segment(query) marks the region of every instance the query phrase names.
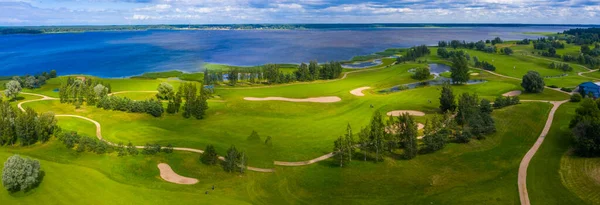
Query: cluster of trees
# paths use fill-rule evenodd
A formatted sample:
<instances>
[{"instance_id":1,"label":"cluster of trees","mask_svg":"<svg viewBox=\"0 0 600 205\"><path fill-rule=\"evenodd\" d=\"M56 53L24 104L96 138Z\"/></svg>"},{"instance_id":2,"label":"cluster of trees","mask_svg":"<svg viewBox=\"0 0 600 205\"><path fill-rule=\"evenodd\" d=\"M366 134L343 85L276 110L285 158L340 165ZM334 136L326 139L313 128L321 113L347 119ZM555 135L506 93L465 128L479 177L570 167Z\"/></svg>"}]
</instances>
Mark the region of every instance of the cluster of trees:
<instances>
[{"instance_id":1,"label":"cluster of trees","mask_svg":"<svg viewBox=\"0 0 600 205\"><path fill-rule=\"evenodd\" d=\"M247 165L247 159L248 161L247 155L243 152L239 151L232 145L227 151L223 161L221 164L222 168L227 172L235 172L244 173ZM200 162L207 165L217 165L219 161L218 155L213 145L208 145L200 157ZM253 131L253 134L256 134L258 137L257 133Z\"/></svg>"},{"instance_id":2,"label":"cluster of trees","mask_svg":"<svg viewBox=\"0 0 600 205\"><path fill-rule=\"evenodd\" d=\"M506 48L502 48L501 47L500 52L506 55L510 55L513 54L513 50L511 48L507 47Z\"/></svg>"},{"instance_id":3,"label":"cluster of trees","mask_svg":"<svg viewBox=\"0 0 600 205\"><path fill-rule=\"evenodd\" d=\"M580 51L582 52L580 53L586 54L591 56L596 57L600 56L600 44L598 43L596 43L594 47L594 49L592 49L587 45L582 45Z\"/></svg>"},{"instance_id":4,"label":"cluster of trees","mask_svg":"<svg viewBox=\"0 0 600 205\"><path fill-rule=\"evenodd\" d=\"M556 63L552 62L549 66L550 69L559 69L563 71L568 72L573 71L573 69L569 64L563 63Z\"/></svg>"},{"instance_id":5,"label":"cluster of trees","mask_svg":"<svg viewBox=\"0 0 600 205\"><path fill-rule=\"evenodd\" d=\"M102 154L116 152L120 156L132 155L133 156L140 154L138 150L130 141L126 146L121 142L115 145L99 139L95 137L92 137L81 135L74 131L64 131L58 135L58 139L64 144L66 148L71 149L75 149L78 153L85 152L92 152L98 154ZM160 152L169 153L173 153L173 148L171 144L167 145L166 147L162 147L158 144L150 144L148 143L143 147L142 152L143 154L150 155L156 154Z\"/></svg>"},{"instance_id":6,"label":"cluster of trees","mask_svg":"<svg viewBox=\"0 0 600 205\"><path fill-rule=\"evenodd\" d=\"M95 105L100 99L106 96L111 92L111 88L110 84L99 81L89 78L82 79L78 78L68 77L65 82L62 83L59 89L59 98L61 103L72 103L78 108L82 105L85 99L86 104L91 106Z\"/></svg>"},{"instance_id":7,"label":"cluster of trees","mask_svg":"<svg viewBox=\"0 0 600 205\"><path fill-rule=\"evenodd\" d=\"M35 187L40 183L42 178L42 174L41 167L39 161L21 157L18 155L14 155L9 157L5 163L2 172L2 183L6 190L10 192L25 191L29 190Z\"/></svg>"},{"instance_id":8,"label":"cluster of trees","mask_svg":"<svg viewBox=\"0 0 600 205\"><path fill-rule=\"evenodd\" d=\"M531 93L539 93L543 92L545 84L543 78L538 72L534 71L528 71L526 75L523 76L521 86L524 88L526 92Z\"/></svg>"},{"instance_id":9,"label":"cluster of trees","mask_svg":"<svg viewBox=\"0 0 600 205\"><path fill-rule=\"evenodd\" d=\"M396 59L397 63L402 63L408 61L414 61L420 57L422 57L431 53L429 49L426 45L422 45L418 46L414 46L407 50L406 54Z\"/></svg>"},{"instance_id":10,"label":"cluster of trees","mask_svg":"<svg viewBox=\"0 0 600 205\"><path fill-rule=\"evenodd\" d=\"M577 63L585 65L591 68L595 69L600 67L600 58L594 58L594 57L587 54L584 54L576 56L568 55L563 55L562 59L566 62L577 62Z\"/></svg>"},{"instance_id":11,"label":"cluster of trees","mask_svg":"<svg viewBox=\"0 0 600 205\"><path fill-rule=\"evenodd\" d=\"M592 44L596 42L600 42L600 28L578 28L574 29L570 29L563 32L563 34L566 34L571 35L566 38L566 42L570 44L572 43L578 45L587 45Z\"/></svg>"},{"instance_id":12,"label":"cluster of trees","mask_svg":"<svg viewBox=\"0 0 600 205\"><path fill-rule=\"evenodd\" d=\"M340 77L343 70L341 63L333 61L323 64L319 65L317 61L310 61L308 65L304 63L301 64L295 72L295 80L302 81L310 81L322 79L323 80L331 79L335 79Z\"/></svg>"},{"instance_id":13,"label":"cluster of trees","mask_svg":"<svg viewBox=\"0 0 600 205\"><path fill-rule=\"evenodd\" d=\"M420 68L415 68L415 72L414 73L411 77L414 79L419 80L423 80L428 79L431 74L429 68L425 67L418 67Z\"/></svg>"},{"instance_id":14,"label":"cluster of trees","mask_svg":"<svg viewBox=\"0 0 600 205\"><path fill-rule=\"evenodd\" d=\"M513 105L516 105L520 103L520 100L518 96L500 96L495 99L493 107L497 109Z\"/></svg>"},{"instance_id":15,"label":"cluster of trees","mask_svg":"<svg viewBox=\"0 0 600 205\"><path fill-rule=\"evenodd\" d=\"M549 57L555 57L560 58L560 54L559 56L556 52L556 49L553 47L550 48L546 51L544 51L540 53L542 56Z\"/></svg>"},{"instance_id":16,"label":"cluster of trees","mask_svg":"<svg viewBox=\"0 0 600 205\"><path fill-rule=\"evenodd\" d=\"M486 40L485 42L481 40L477 42L468 42L468 43L465 41L453 40L449 42L443 41L439 41L438 43L438 47L442 48L447 47L451 47L454 49L461 48L474 49L482 51L485 51L487 46L485 45L487 44L491 44L493 45L488 47L493 47L494 50L495 48L494 44L495 45L499 43L503 43L503 40L498 37L497 37L492 40Z\"/></svg>"},{"instance_id":17,"label":"cluster of trees","mask_svg":"<svg viewBox=\"0 0 600 205\"><path fill-rule=\"evenodd\" d=\"M574 139L574 143L575 153L580 156L587 157L595 157L600 156L600 100L595 101L591 98L585 98L581 103L579 108L576 109L576 114L570 123L569 127L571 128Z\"/></svg>"},{"instance_id":18,"label":"cluster of trees","mask_svg":"<svg viewBox=\"0 0 600 205\"><path fill-rule=\"evenodd\" d=\"M134 113L146 113L151 115L155 117L159 117L163 115L164 109L161 102L158 100L153 99L141 101L132 100L126 97L112 96L105 95L96 103L96 107L105 109L106 110L112 110L129 112Z\"/></svg>"},{"instance_id":19,"label":"cluster of trees","mask_svg":"<svg viewBox=\"0 0 600 205\"><path fill-rule=\"evenodd\" d=\"M254 129L251 134L248 136L247 140L251 142L260 142L262 141L259 134ZM264 144L268 146L272 146L272 138L271 136L267 136L264 142Z\"/></svg>"},{"instance_id":20,"label":"cluster of trees","mask_svg":"<svg viewBox=\"0 0 600 205\"><path fill-rule=\"evenodd\" d=\"M473 62L475 62L475 67L485 69L483 70L494 71L496 70L495 66L485 61L480 61L478 60ZM476 58L477 57L473 58L476 59Z\"/></svg>"},{"instance_id":21,"label":"cluster of trees","mask_svg":"<svg viewBox=\"0 0 600 205\"><path fill-rule=\"evenodd\" d=\"M56 70L52 70L49 72L42 72L41 74L31 75L19 76L15 76L11 79L19 82L22 87L31 89L38 88L45 84L47 79L48 80L57 77L57 73Z\"/></svg>"},{"instance_id":22,"label":"cluster of trees","mask_svg":"<svg viewBox=\"0 0 600 205\"><path fill-rule=\"evenodd\" d=\"M323 80L340 78L343 69L341 63L339 62L332 61L328 63L320 64L316 61L310 61L309 64L304 63L300 64L294 73L284 73L278 64L267 64L261 67L256 67L244 69L242 70L236 67L232 68L227 72L219 71L214 71L204 70L204 83L208 85L227 82L229 85L234 86L240 82L245 82L253 84L276 84L289 83L297 81L312 81L321 79Z\"/></svg>"},{"instance_id":23,"label":"cluster of trees","mask_svg":"<svg viewBox=\"0 0 600 205\"><path fill-rule=\"evenodd\" d=\"M203 119L208 108L207 100L209 99L211 94L209 89L205 89L201 85L199 89L195 83L182 83L179 87L177 93L173 94L172 92L164 95L166 95L168 100L167 112L171 114L178 113L183 108L182 117L188 118L193 117L197 119ZM184 100L186 102L181 106L181 105Z\"/></svg>"},{"instance_id":24,"label":"cluster of trees","mask_svg":"<svg viewBox=\"0 0 600 205\"><path fill-rule=\"evenodd\" d=\"M457 108L458 110L454 120L462 127L455 128L455 133L454 135L457 142L469 142L472 137L476 137L478 140L484 138L484 135L495 132L495 123L491 116L493 109L490 101L484 99L480 100L476 94L463 93L459 97L457 106L455 99L456 98L449 84L445 84L442 88L440 100L440 109L444 112L454 112Z\"/></svg>"},{"instance_id":25,"label":"cluster of trees","mask_svg":"<svg viewBox=\"0 0 600 205\"><path fill-rule=\"evenodd\" d=\"M529 45L532 40L525 38L527 39L520 40L522 41L517 41L516 44L519 45Z\"/></svg>"},{"instance_id":26,"label":"cluster of trees","mask_svg":"<svg viewBox=\"0 0 600 205\"><path fill-rule=\"evenodd\" d=\"M565 48L565 44L562 43L556 39L554 39L551 37L546 38L542 37L544 38L540 38L537 40L533 41L533 45L534 49L539 50L546 50L550 48L560 49L564 49Z\"/></svg>"},{"instance_id":27,"label":"cluster of trees","mask_svg":"<svg viewBox=\"0 0 600 205\"><path fill-rule=\"evenodd\" d=\"M50 112L43 113L38 115L32 108L26 108L25 112L21 112L9 104L9 102L4 101L0 103L0 145L12 145L18 142L23 146L34 144L39 141L44 142L48 141L58 128L56 119L54 113Z\"/></svg>"}]
</instances>

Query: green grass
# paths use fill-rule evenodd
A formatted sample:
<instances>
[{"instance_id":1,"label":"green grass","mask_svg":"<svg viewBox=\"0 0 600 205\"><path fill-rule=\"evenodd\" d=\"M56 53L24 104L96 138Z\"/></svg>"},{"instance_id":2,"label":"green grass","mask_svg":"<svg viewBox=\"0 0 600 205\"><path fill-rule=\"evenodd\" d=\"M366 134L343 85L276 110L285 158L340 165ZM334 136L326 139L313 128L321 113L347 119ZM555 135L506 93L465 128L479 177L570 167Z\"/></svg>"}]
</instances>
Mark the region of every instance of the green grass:
<instances>
[{"instance_id":1,"label":"green grass","mask_svg":"<svg viewBox=\"0 0 600 205\"><path fill-rule=\"evenodd\" d=\"M529 166L527 178L527 186L531 203L534 204L585 204L585 202L576 195L563 182L564 176L562 169L569 169L574 170L582 168L576 165L571 167L561 167L563 157L571 158L565 155L570 147L572 140L568 126L576 108L580 105L576 103L565 103L556 112L553 123L549 133L538 151L532 159ZM585 189L589 187L581 186L579 188ZM591 181L585 182L585 184L590 185ZM581 181L577 181L572 183L582 183ZM572 174L570 177L573 178Z\"/></svg>"},{"instance_id":2,"label":"green grass","mask_svg":"<svg viewBox=\"0 0 600 205\"><path fill-rule=\"evenodd\" d=\"M159 204L175 201L180 204L210 203L229 204L250 203L254 204L329 203L382 203L393 201L414 204L465 204L472 203L495 204L514 204L519 202L515 184L520 158L534 142L541 129L550 106L545 103L527 103L494 111L498 132L481 141L474 141L468 144L451 144L439 152L419 156L409 161L387 158L381 163L359 161L361 155L356 156L349 168L338 168L329 160L305 167L278 167L275 174L249 172L243 176L221 172L220 167L207 167L197 162L198 155L181 152L151 156L134 156L118 157L114 154L100 155L89 153L78 154L65 148L56 141L27 148L0 147L0 158L7 158L13 152L39 159L46 174L41 186L26 194L20 193L10 195L3 189L0 194L0 200L15 204L25 204L38 201L79 204L92 201L102 204L128 204L132 203ZM200 179L200 184L188 186L166 183L159 178L156 166L160 162L167 162L179 174ZM202 193L214 184L218 188L207 196ZM94 127L89 123L82 122L77 128ZM514 112L530 118L514 118Z\"/></svg>"}]
</instances>

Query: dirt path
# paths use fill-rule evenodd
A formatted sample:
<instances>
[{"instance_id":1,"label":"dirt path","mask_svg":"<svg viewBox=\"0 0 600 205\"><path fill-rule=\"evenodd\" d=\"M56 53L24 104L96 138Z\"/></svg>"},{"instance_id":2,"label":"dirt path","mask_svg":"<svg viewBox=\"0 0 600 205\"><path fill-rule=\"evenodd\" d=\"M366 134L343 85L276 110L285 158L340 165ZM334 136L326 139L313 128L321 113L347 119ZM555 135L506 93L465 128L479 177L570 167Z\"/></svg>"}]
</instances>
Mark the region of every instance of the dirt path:
<instances>
[{"instance_id":1,"label":"dirt path","mask_svg":"<svg viewBox=\"0 0 600 205\"><path fill-rule=\"evenodd\" d=\"M370 87L366 86L368 87L363 87L357 88L353 90L350 91L351 94L357 96L364 96L364 95L363 91L372 88Z\"/></svg>"},{"instance_id":2,"label":"dirt path","mask_svg":"<svg viewBox=\"0 0 600 205\"><path fill-rule=\"evenodd\" d=\"M336 96L325 96L327 97L322 97L304 98L300 99L296 98L273 97L255 98L257 97L244 97L244 100L251 101L277 101L298 102L304 102L325 103L332 103L341 101L341 98L340 98Z\"/></svg>"},{"instance_id":3,"label":"dirt path","mask_svg":"<svg viewBox=\"0 0 600 205\"><path fill-rule=\"evenodd\" d=\"M160 163L157 167L159 168L161 178L169 182L179 184L185 184L189 185L198 183L198 179L188 177L184 177L174 172L170 166L168 164L164 163Z\"/></svg>"},{"instance_id":4,"label":"dirt path","mask_svg":"<svg viewBox=\"0 0 600 205\"><path fill-rule=\"evenodd\" d=\"M518 174L518 187L521 205L530 205L530 202L528 194L526 182L527 182L527 172L528 166L532 158L540 147L549 131L553 121L554 115L557 109L564 103L568 102L567 100L563 101L548 101L526 100L528 101L522 100L525 102L548 102L554 105L553 106L549 114L545 125L542 132L535 143L531 148L525 155L522 160L519 167Z\"/></svg>"},{"instance_id":5,"label":"dirt path","mask_svg":"<svg viewBox=\"0 0 600 205\"><path fill-rule=\"evenodd\" d=\"M590 71L583 72L579 72L578 74L579 76L587 78L596 80L600 80L599 78L596 78L583 75L583 74L595 72L597 72L600 70L588 70Z\"/></svg>"}]
</instances>

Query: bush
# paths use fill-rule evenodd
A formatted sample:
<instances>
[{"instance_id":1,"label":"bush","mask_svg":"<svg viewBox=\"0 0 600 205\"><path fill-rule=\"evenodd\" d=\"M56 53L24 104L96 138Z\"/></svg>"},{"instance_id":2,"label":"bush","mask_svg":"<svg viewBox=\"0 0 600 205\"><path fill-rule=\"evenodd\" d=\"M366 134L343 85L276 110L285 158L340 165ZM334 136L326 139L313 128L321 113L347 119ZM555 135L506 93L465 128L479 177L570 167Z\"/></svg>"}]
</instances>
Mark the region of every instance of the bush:
<instances>
[{"instance_id":1,"label":"bush","mask_svg":"<svg viewBox=\"0 0 600 205\"><path fill-rule=\"evenodd\" d=\"M167 145L167 146L163 148L163 152L166 153L172 153L173 151L173 146L170 144Z\"/></svg>"},{"instance_id":2,"label":"bush","mask_svg":"<svg viewBox=\"0 0 600 205\"><path fill-rule=\"evenodd\" d=\"M514 97L506 96L508 97L500 96L496 98L494 102L494 108L498 109L501 108L512 105L515 105L520 103L520 100L518 96L512 96Z\"/></svg>"},{"instance_id":3,"label":"bush","mask_svg":"<svg viewBox=\"0 0 600 205\"><path fill-rule=\"evenodd\" d=\"M261 141L259 134L254 130L253 130L251 134L247 139L249 141Z\"/></svg>"},{"instance_id":4,"label":"bush","mask_svg":"<svg viewBox=\"0 0 600 205\"><path fill-rule=\"evenodd\" d=\"M573 89L572 88L568 88L564 87L560 89L563 91L568 92L569 92L569 93L573 91Z\"/></svg>"},{"instance_id":5,"label":"bush","mask_svg":"<svg viewBox=\"0 0 600 205\"><path fill-rule=\"evenodd\" d=\"M419 80L423 80L428 79L431 74L430 73L429 69L427 68L420 67L415 69L415 73L412 76L413 79Z\"/></svg>"},{"instance_id":6,"label":"bush","mask_svg":"<svg viewBox=\"0 0 600 205\"><path fill-rule=\"evenodd\" d=\"M544 86L545 84L543 79L538 72L534 71L528 71L526 75L524 75L522 81L521 85L525 90L526 92L531 93L540 93L544 90Z\"/></svg>"},{"instance_id":7,"label":"bush","mask_svg":"<svg viewBox=\"0 0 600 205\"><path fill-rule=\"evenodd\" d=\"M558 86L554 85L550 85L547 87L554 88L558 88Z\"/></svg>"},{"instance_id":8,"label":"bush","mask_svg":"<svg viewBox=\"0 0 600 205\"><path fill-rule=\"evenodd\" d=\"M217 164L218 160L218 156L214 147L215 146L209 145L207 145L207 146L200 158L200 161L205 164L209 165L213 165Z\"/></svg>"},{"instance_id":9,"label":"bush","mask_svg":"<svg viewBox=\"0 0 600 205\"><path fill-rule=\"evenodd\" d=\"M571 94L570 101L573 102L580 102L582 99L583 98L581 94L577 93L576 93L572 95Z\"/></svg>"},{"instance_id":10,"label":"bush","mask_svg":"<svg viewBox=\"0 0 600 205\"><path fill-rule=\"evenodd\" d=\"M41 180L41 176L40 165L39 161L26 158L23 158L18 155L13 155L5 162L2 174L2 182L4 187L10 192L22 191L26 191L38 185Z\"/></svg>"},{"instance_id":11,"label":"bush","mask_svg":"<svg viewBox=\"0 0 600 205\"><path fill-rule=\"evenodd\" d=\"M152 155L160 152L161 148L162 147L158 144L152 144L146 143L146 144L143 149L143 154L150 155Z\"/></svg>"}]
</instances>

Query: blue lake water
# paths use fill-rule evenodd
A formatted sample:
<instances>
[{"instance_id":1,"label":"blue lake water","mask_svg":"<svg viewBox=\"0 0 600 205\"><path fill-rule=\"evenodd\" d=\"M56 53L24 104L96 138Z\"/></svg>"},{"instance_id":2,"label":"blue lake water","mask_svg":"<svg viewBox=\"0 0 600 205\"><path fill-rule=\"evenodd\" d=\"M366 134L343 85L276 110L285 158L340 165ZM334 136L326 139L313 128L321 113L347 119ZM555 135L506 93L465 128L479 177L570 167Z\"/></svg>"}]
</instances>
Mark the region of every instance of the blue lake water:
<instances>
[{"instance_id":1,"label":"blue lake water","mask_svg":"<svg viewBox=\"0 0 600 205\"><path fill-rule=\"evenodd\" d=\"M364 55L394 47L408 47L421 44L436 45L439 40L450 40L455 39L473 41L493 38L497 36L507 40L514 40L526 38L537 38L538 36L526 35L521 32L558 32L571 28L564 26L520 26L516 27L461 27L439 28L364 28L297 30L202 30L184 31L164 30L74 33L33 35L0 35L0 76L32 74L55 69L60 75L69 74L87 74L105 77L120 77L136 75L146 72L173 70L178 70L190 72L201 71L204 63L214 63L247 66L259 65L267 63L297 63L315 60L322 62L336 60L347 60L357 55Z\"/></svg>"}]
</instances>

